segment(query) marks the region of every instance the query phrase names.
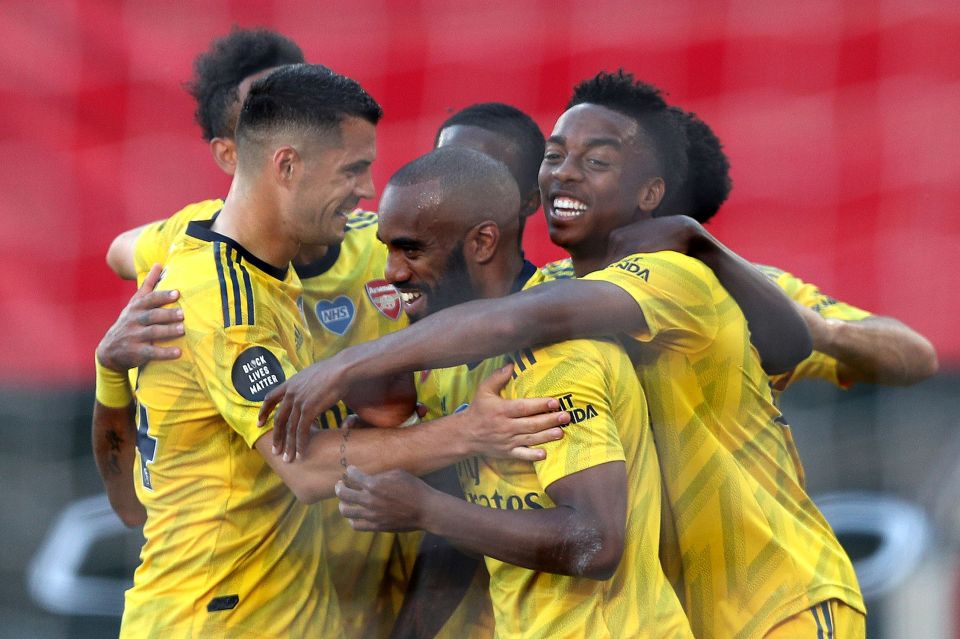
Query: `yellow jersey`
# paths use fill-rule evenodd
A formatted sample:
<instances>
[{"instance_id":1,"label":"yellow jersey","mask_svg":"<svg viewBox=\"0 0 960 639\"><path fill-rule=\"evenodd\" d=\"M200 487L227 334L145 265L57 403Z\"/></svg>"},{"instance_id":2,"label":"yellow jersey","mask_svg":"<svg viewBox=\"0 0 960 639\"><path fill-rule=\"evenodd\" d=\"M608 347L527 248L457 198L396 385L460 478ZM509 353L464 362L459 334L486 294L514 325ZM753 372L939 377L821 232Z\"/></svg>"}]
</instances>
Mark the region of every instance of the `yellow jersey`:
<instances>
[{"instance_id":1,"label":"yellow jersey","mask_svg":"<svg viewBox=\"0 0 960 639\"><path fill-rule=\"evenodd\" d=\"M150 362L141 369L137 391L136 492L147 511L141 560L126 598L121 637L238 637L341 636L341 622L337 599L324 560L322 520L319 509L301 504L253 446L273 425L257 426L258 411L265 394L311 362L312 342L299 305L301 286L295 272L263 263L230 238L214 233L209 222L192 222L165 258L165 274L157 288L181 290L185 335L173 342L183 350L180 359Z\"/></svg>"},{"instance_id":2,"label":"yellow jersey","mask_svg":"<svg viewBox=\"0 0 960 639\"><path fill-rule=\"evenodd\" d=\"M536 463L471 458L456 465L466 500L481 506L514 510L554 507L545 490L556 480L597 465L612 462L626 462L628 483L628 503L624 555L613 578L603 581L538 572L486 557L497 637L692 637L685 615L658 562L661 489L659 471L643 394L627 356L619 346L609 341L576 340L535 349L523 349L508 356L433 372L436 401L446 415L467 408L478 383L506 361L514 362L514 378L502 393L508 398L554 396L573 417L562 440L546 445L547 460ZM527 288L551 278L527 263L516 288Z\"/></svg>"},{"instance_id":3,"label":"yellow jersey","mask_svg":"<svg viewBox=\"0 0 960 639\"><path fill-rule=\"evenodd\" d=\"M813 310L826 319L837 319L847 321L855 321L871 317L870 313L824 294L817 286L807 283L787 272L771 266L757 265L760 270L787 294L792 299L804 306ZM775 400L779 403L780 396L793 382L803 379L822 379L842 388L847 388L850 384L838 376L838 361L833 357L818 351L814 352L789 372L770 377Z\"/></svg>"},{"instance_id":4,"label":"yellow jersey","mask_svg":"<svg viewBox=\"0 0 960 639\"><path fill-rule=\"evenodd\" d=\"M819 602L836 597L861 612L865 610L852 564L825 520L802 487L793 445L780 412L773 405L767 377L753 348L743 313L706 265L675 252L632 255L583 278L614 283L634 298L644 314L648 329L623 339L649 401L652 426L667 496L660 553L664 568L680 595L696 637L760 637L776 623Z\"/></svg>"},{"instance_id":5,"label":"yellow jersey","mask_svg":"<svg viewBox=\"0 0 960 639\"><path fill-rule=\"evenodd\" d=\"M300 302L312 340L311 362L328 358L347 347L376 338L409 325L398 292L384 278L387 250L376 238L378 214L358 209L349 214L343 241L329 248L324 256L311 264L294 266L304 289ZM415 556L415 543L406 539L418 539L419 535L386 533L357 533L339 513L337 500L329 498L316 507L324 511L326 555L330 573L340 598L345 630L349 638L388 634L399 609ZM147 225L139 235L135 248L135 263L140 281L154 263L165 263L166 256L181 240L190 221L213 219L222 207L222 200L209 200L189 205L166 220ZM338 428L351 411L341 402L319 415L318 422L322 428Z\"/></svg>"}]
</instances>

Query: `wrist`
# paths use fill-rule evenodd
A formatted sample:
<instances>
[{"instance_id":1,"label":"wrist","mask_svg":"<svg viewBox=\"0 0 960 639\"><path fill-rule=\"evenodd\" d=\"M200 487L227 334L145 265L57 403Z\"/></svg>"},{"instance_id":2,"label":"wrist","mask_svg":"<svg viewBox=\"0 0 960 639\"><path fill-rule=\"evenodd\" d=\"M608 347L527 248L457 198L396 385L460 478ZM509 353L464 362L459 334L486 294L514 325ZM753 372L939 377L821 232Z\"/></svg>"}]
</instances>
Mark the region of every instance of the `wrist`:
<instances>
[{"instance_id":1,"label":"wrist","mask_svg":"<svg viewBox=\"0 0 960 639\"><path fill-rule=\"evenodd\" d=\"M100 404L109 408L122 408L128 406L133 400L133 395L130 386L129 379L126 373L117 371L102 364L98 355L95 359L96 375L96 389L95 393L96 399Z\"/></svg>"}]
</instances>

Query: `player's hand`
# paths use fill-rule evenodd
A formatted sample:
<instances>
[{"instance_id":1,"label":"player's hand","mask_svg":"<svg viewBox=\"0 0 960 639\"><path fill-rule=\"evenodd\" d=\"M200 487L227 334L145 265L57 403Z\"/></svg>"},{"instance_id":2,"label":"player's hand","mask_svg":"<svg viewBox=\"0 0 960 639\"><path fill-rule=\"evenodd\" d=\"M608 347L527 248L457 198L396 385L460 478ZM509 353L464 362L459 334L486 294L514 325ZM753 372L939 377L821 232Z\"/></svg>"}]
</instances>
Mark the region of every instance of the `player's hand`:
<instances>
[{"instance_id":1,"label":"player's hand","mask_svg":"<svg viewBox=\"0 0 960 639\"><path fill-rule=\"evenodd\" d=\"M184 334L183 313L180 308L162 308L180 298L177 290L154 291L163 269L158 263L152 267L143 282L99 344L96 353L98 359L104 367L120 372L138 367L150 361L175 359L181 356L180 348L155 346L154 342L174 339Z\"/></svg>"},{"instance_id":2,"label":"player's hand","mask_svg":"<svg viewBox=\"0 0 960 639\"><path fill-rule=\"evenodd\" d=\"M570 415L566 412L559 412L560 404L556 398L528 398L507 400L500 397L499 393L510 380L514 365L510 364L497 370L479 385L470 407L460 414L465 423L458 426L472 454L491 457L535 461L545 459L545 450L530 447L563 438L562 427L570 422Z\"/></svg>"},{"instance_id":3,"label":"player's hand","mask_svg":"<svg viewBox=\"0 0 960 639\"><path fill-rule=\"evenodd\" d=\"M689 255L696 244L694 240L704 230L698 222L689 216L675 215L641 220L614 230L609 237L607 263L612 263L629 255L637 253L650 253L660 251L673 251Z\"/></svg>"},{"instance_id":4,"label":"player's hand","mask_svg":"<svg viewBox=\"0 0 960 639\"><path fill-rule=\"evenodd\" d=\"M340 387L341 372L334 357L314 364L300 371L267 394L260 409L258 421L261 426L266 423L275 408L273 435L273 453L290 462L305 451L309 439L311 426L322 412L337 403L338 399L344 395L344 389Z\"/></svg>"},{"instance_id":5,"label":"player's hand","mask_svg":"<svg viewBox=\"0 0 960 639\"><path fill-rule=\"evenodd\" d=\"M393 470L369 476L354 466L348 466L344 478L336 483L335 492L340 501L339 510L355 530L376 532L380 531L403 532L420 529L422 523L422 513L428 502L432 489L420 479L403 470Z\"/></svg>"}]
</instances>

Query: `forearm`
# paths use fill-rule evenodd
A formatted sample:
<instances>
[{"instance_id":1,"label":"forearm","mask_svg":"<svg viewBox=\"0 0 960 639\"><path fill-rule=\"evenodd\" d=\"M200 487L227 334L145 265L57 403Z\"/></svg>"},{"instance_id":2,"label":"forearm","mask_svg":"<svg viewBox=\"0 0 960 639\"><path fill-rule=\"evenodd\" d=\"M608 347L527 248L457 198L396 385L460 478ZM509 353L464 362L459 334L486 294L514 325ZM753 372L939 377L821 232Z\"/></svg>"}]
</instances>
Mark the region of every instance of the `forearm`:
<instances>
[{"instance_id":1,"label":"forearm","mask_svg":"<svg viewBox=\"0 0 960 639\"><path fill-rule=\"evenodd\" d=\"M94 404L92 434L92 442L95 461L112 507L124 523L129 526L142 526L146 519L146 511L136 496L133 474L135 458L136 430L133 413L133 404L123 408L109 408L98 401Z\"/></svg>"},{"instance_id":2,"label":"forearm","mask_svg":"<svg viewBox=\"0 0 960 639\"><path fill-rule=\"evenodd\" d=\"M642 313L632 298L617 287L603 282L581 281L564 281L546 283L503 298L472 301L437 312L394 334L344 350L336 356L338 364L342 365L348 385L379 375L452 366L480 360L539 344L552 343L569 339L596 337L641 330L645 327Z\"/></svg>"},{"instance_id":3,"label":"forearm","mask_svg":"<svg viewBox=\"0 0 960 639\"><path fill-rule=\"evenodd\" d=\"M289 475L287 482L302 501L313 502L334 496L334 487L348 465L355 465L366 473L373 474L395 469L401 469L416 475L423 475L450 465L473 454L464 438L460 436L457 425L464 417L458 414L406 428L346 428L317 431L310 440L305 456L291 464L276 462L271 465L283 475Z\"/></svg>"},{"instance_id":4,"label":"forearm","mask_svg":"<svg viewBox=\"0 0 960 639\"><path fill-rule=\"evenodd\" d=\"M754 266L728 249L699 226L698 234L691 240L689 255L703 262L711 268L723 286L737 302L748 322L752 343L759 353L764 370L769 374L777 374L790 370L809 355L812 349L811 336L806 324L790 299L772 282Z\"/></svg>"},{"instance_id":5,"label":"forearm","mask_svg":"<svg viewBox=\"0 0 960 639\"><path fill-rule=\"evenodd\" d=\"M436 491L431 491L424 509L422 526L424 530L443 537L459 548L533 570L568 575L603 579L609 577L607 571L594 565L593 560L603 545L603 534L571 508L563 506L537 510L509 511L478 506Z\"/></svg>"},{"instance_id":6,"label":"forearm","mask_svg":"<svg viewBox=\"0 0 960 639\"><path fill-rule=\"evenodd\" d=\"M823 330L813 332L815 349L833 357L838 361L838 376L843 383L865 382L892 385L909 385L923 380L935 374L938 368L936 352L928 340L897 320L887 317L873 316L862 320L848 321L829 319L823 323Z\"/></svg>"}]
</instances>

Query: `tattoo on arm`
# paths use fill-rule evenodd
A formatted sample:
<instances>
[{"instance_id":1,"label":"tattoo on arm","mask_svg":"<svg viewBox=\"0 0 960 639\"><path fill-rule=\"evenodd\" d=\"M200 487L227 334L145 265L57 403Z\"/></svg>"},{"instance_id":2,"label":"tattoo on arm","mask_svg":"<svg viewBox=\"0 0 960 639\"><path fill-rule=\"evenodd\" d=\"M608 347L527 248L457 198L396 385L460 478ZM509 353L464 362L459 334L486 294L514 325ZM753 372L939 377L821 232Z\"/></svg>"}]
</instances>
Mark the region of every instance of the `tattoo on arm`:
<instances>
[{"instance_id":1,"label":"tattoo on arm","mask_svg":"<svg viewBox=\"0 0 960 639\"><path fill-rule=\"evenodd\" d=\"M341 442L339 450L340 456L339 462L344 471L343 478L346 479L346 471L348 464L346 455L346 451L348 440L352 432L351 428L341 428Z\"/></svg>"},{"instance_id":2,"label":"tattoo on arm","mask_svg":"<svg viewBox=\"0 0 960 639\"><path fill-rule=\"evenodd\" d=\"M116 431L108 431L105 436L111 452L108 461L108 465L110 472L114 475L121 475L122 471L119 462L119 454L124 440Z\"/></svg>"}]
</instances>

